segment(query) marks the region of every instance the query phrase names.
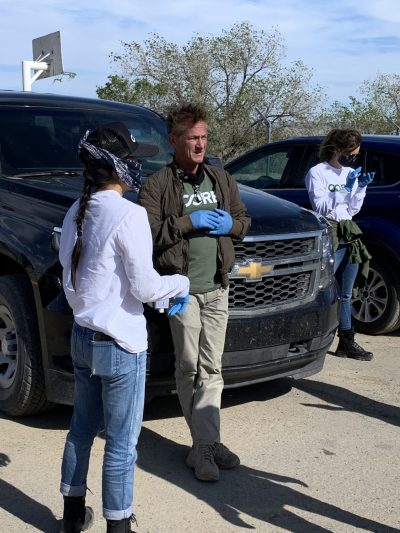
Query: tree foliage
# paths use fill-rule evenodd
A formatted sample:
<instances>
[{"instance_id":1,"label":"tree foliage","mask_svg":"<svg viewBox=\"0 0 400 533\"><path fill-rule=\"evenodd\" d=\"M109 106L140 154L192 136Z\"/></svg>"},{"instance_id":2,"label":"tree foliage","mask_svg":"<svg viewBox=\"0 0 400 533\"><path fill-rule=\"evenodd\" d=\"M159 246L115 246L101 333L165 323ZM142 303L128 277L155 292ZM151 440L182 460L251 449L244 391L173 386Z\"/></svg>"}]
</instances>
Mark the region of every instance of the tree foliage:
<instances>
[{"instance_id":1,"label":"tree foliage","mask_svg":"<svg viewBox=\"0 0 400 533\"><path fill-rule=\"evenodd\" d=\"M121 77L117 75L113 75L108 77L109 81L102 87L98 87L96 91L98 96L103 99L114 100L133 103L132 96L134 92L134 88L127 78Z\"/></svg>"},{"instance_id":2,"label":"tree foliage","mask_svg":"<svg viewBox=\"0 0 400 533\"><path fill-rule=\"evenodd\" d=\"M365 134L372 133L389 133L388 128L388 123L379 108L371 101L361 101L351 96L349 99L349 104L345 105L337 101L333 103L331 107L324 112L322 121L325 125L326 129L339 128L354 128Z\"/></svg>"},{"instance_id":3,"label":"tree foliage","mask_svg":"<svg viewBox=\"0 0 400 533\"><path fill-rule=\"evenodd\" d=\"M366 97L366 102L371 106L377 109L380 114L386 121L386 133L395 133L400 134L400 75L396 74L378 74L374 79L366 81L362 84L361 91Z\"/></svg>"},{"instance_id":4,"label":"tree foliage","mask_svg":"<svg viewBox=\"0 0 400 533\"><path fill-rule=\"evenodd\" d=\"M116 63L119 73L109 77L105 85L97 89L98 96L148 106L165 115L171 105L191 101L203 104L209 110L209 128L210 132L209 151L226 160L247 149L266 142L267 138L266 122L274 123L273 134L281 137L285 125L301 121L311 120L316 110L320 108L323 95L320 87L311 85L312 72L301 60L285 65L285 48L281 34L274 28L270 32L256 31L247 21L234 25L217 36L202 36L196 33L187 44L181 47L166 40L158 34L153 34L142 44L135 42L123 43L123 54L111 54L111 58Z\"/></svg>"},{"instance_id":5,"label":"tree foliage","mask_svg":"<svg viewBox=\"0 0 400 533\"><path fill-rule=\"evenodd\" d=\"M378 74L376 77L365 81L361 84L360 93L366 96L363 100L359 100L352 96L350 96L348 105L335 101L332 106L324 111L321 116L321 121L325 126L325 128L337 128L353 127L365 134L371 133L380 134L387 134L400 133L400 75Z\"/></svg>"},{"instance_id":6,"label":"tree foliage","mask_svg":"<svg viewBox=\"0 0 400 533\"><path fill-rule=\"evenodd\" d=\"M168 41L158 34L153 34L142 44L137 42L123 43L122 54L110 53L118 72L110 76L104 86L97 88L98 97L148 106L165 115L170 106L190 101L202 104L209 110L209 152L228 160L236 155L268 141L298 135L325 134L332 128L354 127L365 133L400 133L400 74L379 74L373 79L364 81L360 88L363 100L351 96L346 104L336 101L326 108L323 89L312 83L313 72L300 60L287 64L282 35L275 28L268 32L255 30L248 22L235 24L217 36L202 36L196 33L183 47Z\"/></svg>"}]
</instances>

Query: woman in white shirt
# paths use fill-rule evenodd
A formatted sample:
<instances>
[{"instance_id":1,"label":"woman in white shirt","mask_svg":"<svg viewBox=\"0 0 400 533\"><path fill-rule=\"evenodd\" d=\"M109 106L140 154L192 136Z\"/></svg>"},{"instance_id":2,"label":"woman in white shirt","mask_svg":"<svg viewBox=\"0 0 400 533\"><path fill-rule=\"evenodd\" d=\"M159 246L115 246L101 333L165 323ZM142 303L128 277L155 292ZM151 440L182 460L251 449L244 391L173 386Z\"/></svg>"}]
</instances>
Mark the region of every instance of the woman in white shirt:
<instances>
[{"instance_id":1,"label":"woman in white shirt","mask_svg":"<svg viewBox=\"0 0 400 533\"><path fill-rule=\"evenodd\" d=\"M65 446L62 467L61 492L64 497L64 508L61 532L72 533L87 529L92 518L92 510L85 506L86 484L91 446L99 430L104 428L105 446L103 465L103 515L107 521L107 532L131 532L134 470L136 458L136 445L141 426L144 401L146 366L147 334L142 302L174 298L174 311L183 312L188 300L189 279L181 275L161 276L154 270L152 260L152 237L145 209L123 198L123 194L130 189L139 189L141 176L141 164L132 158L155 154L158 147L136 143L123 123L104 124L86 134L79 144L79 155L85 167L85 182L83 196L72 205L64 219L60 244L60 260L63 267L63 288L74 315L71 345L75 382L74 411Z\"/></svg>"},{"instance_id":2,"label":"woman in white shirt","mask_svg":"<svg viewBox=\"0 0 400 533\"><path fill-rule=\"evenodd\" d=\"M373 179L374 173L361 173L361 166L354 170L351 165L355 165L360 151L361 135L356 129L334 129L329 133L321 144L320 153L320 163L310 169L306 177L306 185L313 209L327 218L331 223L336 244L334 270L340 288L341 306L338 335L339 341L335 355L368 361L373 358L373 354L365 350L355 342L351 319L351 301L354 284L359 271L360 263L367 264L370 256L360 240L361 230L351 218L361 209L366 193L367 186Z\"/></svg>"}]
</instances>

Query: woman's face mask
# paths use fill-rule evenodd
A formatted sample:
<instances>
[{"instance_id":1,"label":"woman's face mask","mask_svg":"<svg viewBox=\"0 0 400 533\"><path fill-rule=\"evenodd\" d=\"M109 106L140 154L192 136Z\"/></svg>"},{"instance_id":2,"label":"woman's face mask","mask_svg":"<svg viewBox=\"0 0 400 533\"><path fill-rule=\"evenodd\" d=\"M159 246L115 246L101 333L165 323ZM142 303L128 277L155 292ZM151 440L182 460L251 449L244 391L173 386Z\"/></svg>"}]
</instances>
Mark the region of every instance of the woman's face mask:
<instances>
[{"instance_id":1,"label":"woman's face mask","mask_svg":"<svg viewBox=\"0 0 400 533\"><path fill-rule=\"evenodd\" d=\"M137 160L124 159L120 159L114 158L114 166L119 179L125 183L131 190L137 191L140 187L142 176L141 164Z\"/></svg>"},{"instance_id":2,"label":"woman's face mask","mask_svg":"<svg viewBox=\"0 0 400 533\"><path fill-rule=\"evenodd\" d=\"M358 154L342 154L338 157L338 161L340 165L345 166L350 166L354 164L357 160Z\"/></svg>"}]
</instances>

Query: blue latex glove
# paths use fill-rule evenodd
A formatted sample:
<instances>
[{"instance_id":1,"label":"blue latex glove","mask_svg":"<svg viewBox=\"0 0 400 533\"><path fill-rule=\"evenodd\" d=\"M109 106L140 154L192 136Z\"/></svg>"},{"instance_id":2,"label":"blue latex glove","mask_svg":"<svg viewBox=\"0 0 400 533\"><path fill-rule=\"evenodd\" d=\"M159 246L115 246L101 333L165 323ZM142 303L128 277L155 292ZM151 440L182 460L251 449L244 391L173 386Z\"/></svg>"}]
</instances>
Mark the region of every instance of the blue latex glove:
<instances>
[{"instance_id":1,"label":"blue latex glove","mask_svg":"<svg viewBox=\"0 0 400 533\"><path fill-rule=\"evenodd\" d=\"M232 229L233 221L231 215L227 212L221 209L217 208L214 211L216 214L217 212L219 217L217 226L207 233L210 235L225 235L229 234L230 230Z\"/></svg>"},{"instance_id":2,"label":"blue latex glove","mask_svg":"<svg viewBox=\"0 0 400 533\"><path fill-rule=\"evenodd\" d=\"M349 193L352 189L356 180L361 173L361 166L356 169L351 171L350 170L347 176L346 183L344 189L348 191Z\"/></svg>"},{"instance_id":3,"label":"blue latex glove","mask_svg":"<svg viewBox=\"0 0 400 533\"><path fill-rule=\"evenodd\" d=\"M189 216L193 225L194 229L212 229L216 228L219 220L219 215L213 211L209 210L199 210L192 212Z\"/></svg>"},{"instance_id":4,"label":"blue latex glove","mask_svg":"<svg viewBox=\"0 0 400 533\"><path fill-rule=\"evenodd\" d=\"M370 184L373 180L375 175L375 172L370 172L362 174L358 181L358 186L361 188L365 187Z\"/></svg>"},{"instance_id":5,"label":"blue latex glove","mask_svg":"<svg viewBox=\"0 0 400 533\"><path fill-rule=\"evenodd\" d=\"M177 313L181 315L183 314L185 310L189 303L189 294L185 295L187 296L181 297L176 297L173 299L173 303L167 313L169 317L174 315Z\"/></svg>"}]
</instances>

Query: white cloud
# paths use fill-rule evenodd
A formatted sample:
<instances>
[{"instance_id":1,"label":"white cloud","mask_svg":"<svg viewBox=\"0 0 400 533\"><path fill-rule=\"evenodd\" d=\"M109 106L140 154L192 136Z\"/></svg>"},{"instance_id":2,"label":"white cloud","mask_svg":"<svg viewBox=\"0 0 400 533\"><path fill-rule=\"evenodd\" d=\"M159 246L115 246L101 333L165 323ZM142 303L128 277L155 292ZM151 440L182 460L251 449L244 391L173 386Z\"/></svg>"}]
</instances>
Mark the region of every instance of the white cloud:
<instances>
[{"instance_id":1,"label":"white cloud","mask_svg":"<svg viewBox=\"0 0 400 533\"><path fill-rule=\"evenodd\" d=\"M397 0L363 0L338 0L334 3L323 0L206 0L199 2L188 0L150 1L124 0L87 0L84 4L79 0L19 0L12 3L0 0L0 88L21 89L21 61L32 57L31 39L59 30L61 34L64 70L78 73L76 79L57 83L47 80L36 81L33 87L35 91L95 96L96 86L104 84L112 69L108 54L121 51L121 41L144 41L152 31L182 46L195 32L216 36L236 22L247 20L258 30L263 29L268 32L273 26L279 29L286 45L288 60L302 59L306 65L314 70L314 83L325 87L331 99L345 100L349 95L355 95L362 82L373 77L379 72L395 73L400 63L400 13Z\"/></svg>"}]
</instances>

